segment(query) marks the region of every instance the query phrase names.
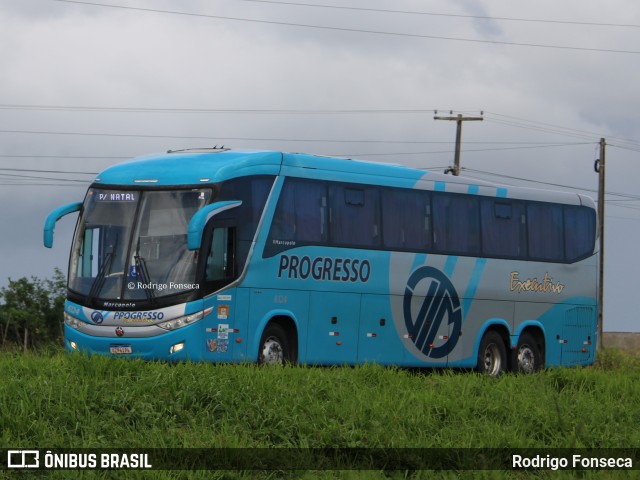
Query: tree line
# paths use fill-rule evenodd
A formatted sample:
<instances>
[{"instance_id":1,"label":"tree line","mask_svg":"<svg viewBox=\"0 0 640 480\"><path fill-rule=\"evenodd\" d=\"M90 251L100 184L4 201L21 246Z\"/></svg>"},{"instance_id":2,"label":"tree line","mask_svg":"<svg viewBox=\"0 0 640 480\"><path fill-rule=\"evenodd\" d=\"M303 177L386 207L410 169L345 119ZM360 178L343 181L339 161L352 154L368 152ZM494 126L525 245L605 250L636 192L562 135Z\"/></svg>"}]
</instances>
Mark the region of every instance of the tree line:
<instances>
[{"instance_id":1,"label":"tree line","mask_svg":"<svg viewBox=\"0 0 640 480\"><path fill-rule=\"evenodd\" d=\"M43 279L33 276L29 278L24 277L17 280L9 279L8 286L0 288L0 344L3 349L18 347L27 350L53 343L62 345L63 333L63 327L64 303L66 295L66 278L60 269L56 268L51 278Z\"/></svg>"}]
</instances>

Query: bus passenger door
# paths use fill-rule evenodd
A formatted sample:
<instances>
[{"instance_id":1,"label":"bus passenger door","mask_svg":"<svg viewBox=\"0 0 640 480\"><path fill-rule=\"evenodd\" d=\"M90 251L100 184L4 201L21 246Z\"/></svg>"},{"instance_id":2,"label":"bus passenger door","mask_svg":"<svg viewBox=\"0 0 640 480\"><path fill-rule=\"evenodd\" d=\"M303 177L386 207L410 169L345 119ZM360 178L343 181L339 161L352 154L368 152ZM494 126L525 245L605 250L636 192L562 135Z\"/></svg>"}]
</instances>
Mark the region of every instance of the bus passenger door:
<instances>
[{"instance_id":1,"label":"bus passenger door","mask_svg":"<svg viewBox=\"0 0 640 480\"><path fill-rule=\"evenodd\" d=\"M206 294L218 291L235 280L238 274L236 229L235 222L224 220L220 221L213 219L205 231L203 245L206 245L205 256L202 260L202 286ZM216 295L210 295L205 300L205 307L214 309L204 322L205 332L206 359L215 362L243 358L242 351L234 352L235 341L239 334L244 334L244 325L239 325L235 307L235 289L220 292Z\"/></svg>"},{"instance_id":2,"label":"bus passenger door","mask_svg":"<svg viewBox=\"0 0 640 480\"><path fill-rule=\"evenodd\" d=\"M402 364L405 349L392 317L390 307L388 295L369 295L363 294L361 298L361 307L358 356L358 363Z\"/></svg>"},{"instance_id":3,"label":"bus passenger door","mask_svg":"<svg viewBox=\"0 0 640 480\"><path fill-rule=\"evenodd\" d=\"M309 326L307 338L307 364L355 364L358 357L358 331L360 316L360 294L324 292L311 292L309 304Z\"/></svg>"}]
</instances>

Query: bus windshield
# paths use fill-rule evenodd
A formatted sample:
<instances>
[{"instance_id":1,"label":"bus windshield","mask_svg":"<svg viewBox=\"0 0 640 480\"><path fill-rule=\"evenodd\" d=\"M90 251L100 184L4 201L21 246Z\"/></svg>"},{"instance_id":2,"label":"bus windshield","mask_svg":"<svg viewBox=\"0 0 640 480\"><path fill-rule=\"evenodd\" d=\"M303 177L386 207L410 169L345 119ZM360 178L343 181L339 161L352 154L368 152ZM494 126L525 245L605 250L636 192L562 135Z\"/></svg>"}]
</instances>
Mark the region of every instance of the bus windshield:
<instances>
[{"instance_id":1,"label":"bus windshield","mask_svg":"<svg viewBox=\"0 0 640 480\"><path fill-rule=\"evenodd\" d=\"M167 191L111 190L92 188L88 192L73 244L70 266L69 289L90 300L148 300L152 302L156 298L185 292L195 288L197 257L196 252L187 250L187 235L188 223L197 210L210 202L211 189L196 189Z\"/></svg>"}]
</instances>

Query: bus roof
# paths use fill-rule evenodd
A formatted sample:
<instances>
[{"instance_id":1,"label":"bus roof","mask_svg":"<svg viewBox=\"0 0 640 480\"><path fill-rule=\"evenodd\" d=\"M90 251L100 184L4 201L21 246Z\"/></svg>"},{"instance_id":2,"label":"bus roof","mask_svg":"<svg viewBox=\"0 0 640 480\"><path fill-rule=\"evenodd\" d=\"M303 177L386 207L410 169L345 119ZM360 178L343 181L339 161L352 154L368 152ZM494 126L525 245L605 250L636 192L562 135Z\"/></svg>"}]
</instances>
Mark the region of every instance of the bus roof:
<instances>
[{"instance_id":1,"label":"bus roof","mask_svg":"<svg viewBox=\"0 0 640 480\"><path fill-rule=\"evenodd\" d=\"M434 190L444 190L456 192L527 199L594 206L593 200L583 195L518 187L505 187L481 180L416 169L402 165L305 154L273 151L245 151L213 148L174 151L140 157L110 167L100 173L94 181L94 185L133 186L205 185L248 175L287 175L306 178Z\"/></svg>"}]
</instances>

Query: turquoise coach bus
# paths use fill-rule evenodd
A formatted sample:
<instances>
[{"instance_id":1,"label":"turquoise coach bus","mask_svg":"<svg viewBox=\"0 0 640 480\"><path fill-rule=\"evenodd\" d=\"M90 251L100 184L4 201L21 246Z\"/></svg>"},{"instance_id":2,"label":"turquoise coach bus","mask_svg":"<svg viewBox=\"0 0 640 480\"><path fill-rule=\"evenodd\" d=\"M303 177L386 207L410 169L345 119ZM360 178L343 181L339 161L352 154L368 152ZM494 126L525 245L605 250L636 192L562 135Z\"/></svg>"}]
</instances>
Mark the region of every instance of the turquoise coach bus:
<instances>
[{"instance_id":1,"label":"turquoise coach bus","mask_svg":"<svg viewBox=\"0 0 640 480\"><path fill-rule=\"evenodd\" d=\"M596 216L593 199L581 195L503 186L395 165L293 153L232 151L227 149L196 149L169 152L116 165L101 172L89 188L84 201L62 206L47 216L43 244L51 248L56 220L79 210L70 258L64 330L67 349L99 354L157 359L220 362L297 363L313 365L375 363L417 367L476 368L493 376L507 370L530 372L548 366L592 364L595 357L597 309Z\"/></svg>"}]
</instances>

